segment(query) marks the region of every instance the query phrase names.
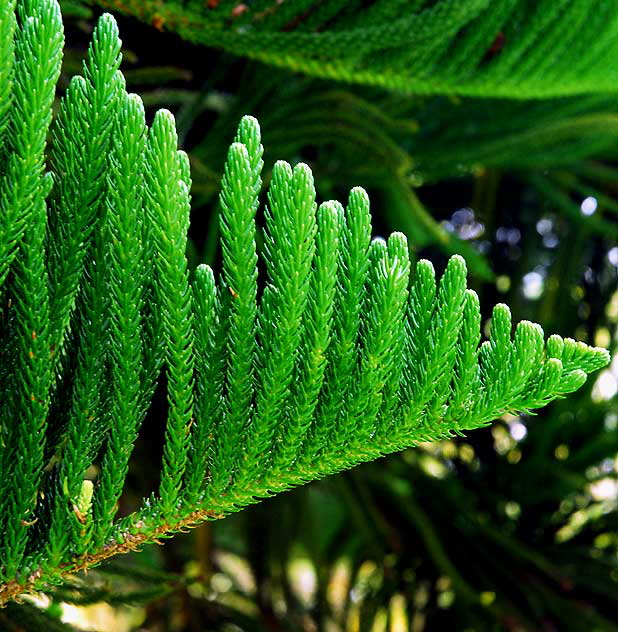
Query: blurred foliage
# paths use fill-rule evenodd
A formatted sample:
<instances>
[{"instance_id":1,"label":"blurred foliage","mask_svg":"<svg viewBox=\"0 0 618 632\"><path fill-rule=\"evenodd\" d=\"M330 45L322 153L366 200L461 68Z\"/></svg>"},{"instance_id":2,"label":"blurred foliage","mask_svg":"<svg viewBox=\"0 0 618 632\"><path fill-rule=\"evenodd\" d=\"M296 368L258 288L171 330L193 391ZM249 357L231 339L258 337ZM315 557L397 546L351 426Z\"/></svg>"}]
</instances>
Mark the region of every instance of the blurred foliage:
<instances>
[{"instance_id":1,"label":"blurred foliage","mask_svg":"<svg viewBox=\"0 0 618 632\"><path fill-rule=\"evenodd\" d=\"M193 42L222 48L227 51L314 76L367 85L375 85L409 94L440 93L525 98L616 91L616 67L605 62L618 53L618 18L613 3L600 0L252 0L243 3L236 0L89 0L104 7L138 17L160 30L170 30Z\"/></svg>"},{"instance_id":2,"label":"blurred foliage","mask_svg":"<svg viewBox=\"0 0 618 632\"><path fill-rule=\"evenodd\" d=\"M586 390L531 417L506 418L469 436L420 447L286 494L170 542L66 583L43 604L50 616L85 626L85 605L102 600L114 606L115 625L93 629L197 631L274 630L401 632L444 629L456 632L566 630L593 632L618 631L618 367L615 363ZM455 251L465 255L483 306L504 300L517 317L538 321L548 330L614 349L618 314L618 99L612 94L557 96L591 86L574 60L589 40L608 52L602 12L577 1L591 13L590 23L544 41L536 57L522 57L526 69L553 48L572 51L562 67L572 89L550 91L561 74L545 63L526 85L553 95L543 100L506 100L496 95L519 96L512 81L484 99L428 95L414 83L411 96L301 76L191 44L127 18L120 28L131 47L124 69L132 90L139 91L148 106L174 109L183 141L191 157L194 178L191 257L217 265L217 193L226 150L240 117L249 112L260 119L270 167L274 157L310 163L325 200L361 183L370 190L375 224L380 231L404 230L417 255L442 260ZM64 62L69 76L80 58L93 10L76 0L65 0L63 9L72 8L67 40L76 49ZM126 509L154 477L153 438L137 445L143 467L131 473L133 485L123 500ZM207 3L203 15L228 12L220 24L230 26L229 2ZM598 51L596 58L610 83L612 66ZM245 12L227 33L237 34L251 16ZM10 611L0 612L0 627L9 628ZM473 63L468 70L468 87L479 77ZM23 624L28 629L43 629L40 623Z\"/></svg>"}]
</instances>

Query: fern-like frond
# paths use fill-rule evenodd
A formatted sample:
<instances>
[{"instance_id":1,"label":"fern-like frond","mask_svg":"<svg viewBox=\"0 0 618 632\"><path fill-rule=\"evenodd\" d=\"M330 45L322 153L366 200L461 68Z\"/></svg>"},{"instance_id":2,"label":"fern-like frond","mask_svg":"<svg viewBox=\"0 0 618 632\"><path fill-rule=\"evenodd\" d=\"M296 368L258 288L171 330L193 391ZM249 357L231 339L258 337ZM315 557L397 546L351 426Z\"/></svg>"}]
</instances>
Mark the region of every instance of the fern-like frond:
<instances>
[{"instance_id":1,"label":"fern-like frond","mask_svg":"<svg viewBox=\"0 0 618 632\"><path fill-rule=\"evenodd\" d=\"M9 121L4 149L8 154L0 189L0 286L4 282L16 253L17 246L26 228L30 215L39 202L47 131L51 120L51 104L54 96L56 80L59 74L64 39L59 8L52 0L46 3L37 3L32 7L21 7L19 24L16 31L14 63L11 63L11 46L6 47L9 61L5 61L5 86L10 79L11 67L14 67L15 78L12 85L12 98L9 106L13 111ZM4 35L11 37L13 19L4 11Z\"/></svg>"},{"instance_id":2,"label":"fern-like frond","mask_svg":"<svg viewBox=\"0 0 618 632\"><path fill-rule=\"evenodd\" d=\"M615 92L618 78L616 68L605 63L618 54L618 16L612 3L601 0L450 0L407 2L396 0L373 0L367 3L333 2L297 0L239 3L235 0L208 3L177 0L89 0L106 8L132 15L156 26L174 31L186 39L313 76L382 87L404 93L535 98L573 94Z\"/></svg>"},{"instance_id":3,"label":"fern-like frond","mask_svg":"<svg viewBox=\"0 0 618 632\"><path fill-rule=\"evenodd\" d=\"M9 109L8 158L3 164L2 220L20 218L5 236L0 293L11 301L9 317L2 320L0 347L7 361L3 366L0 461L2 564L0 568L0 601L60 579L62 575L205 520L220 517L267 496L397 450L482 426L507 412L533 410L582 386L587 374L607 364L608 352L553 335L545 344L541 327L524 321L513 328L508 306L494 308L489 339L482 343L478 296L466 288L466 266L461 256L452 257L440 278L427 260L411 265L406 238L400 233L372 239L368 195L359 187L351 191L346 208L334 200L317 206L312 172L305 164L276 163L266 196L263 250L258 250L262 147L257 120L244 117L228 155L221 193L222 274L218 281L210 267L200 265L191 277L186 255L191 180L187 156L178 150L174 119L168 111L158 111L148 128L140 98L126 93L118 67L120 45L112 17L103 15L95 31L83 78L73 80L61 104L55 128L50 174L43 174L45 134L50 118L54 81L60 61L61 25L56 0L18 1L13 108ZM133 449L160 375L164 373L168 408L159 489L130 515L115 519ZM264 266L264 288L258 282L258 267ZM85 474L96 463L95 481Z\"/></svg>"},{"instance_id":4,"label":"fern-like frond","mask_svg":"<svg viewBox=\"0 0 618 632\"><path fill-rule=\"evenodd\" d=\"M2 403L3 447L0 462L3 468L11 467L12 477L2 476L0 486L0 523L6 525L0 537L5 554L4 565L10 574L16 573L25 550L30 526L35 522L34 508L45 464L44 451L52 373L49 333L49 300L45 254L45 234L47 222L46 200L51 184L51 175L44 172L46 134L51 120L51 107L62 56L63 34L59 6L51 0L20 7L15 47L15 73L14 92L8 129L8 156L0 187L0 289L4 284L12 264L14 276L9 291L14 300L11 338L4 347L4 362L13 364L14 374L7 376L9 389Z\"/></svg>"},{"instance_id":5,"label":"fern-like frond","mask_svg":"<svg viewBox=\"0 0 618 632\"><path fill-rule=\"evenodd\" d=\"M169 387L168 396L170 408L166 435L160 493L165 514L175 515L187 458L190 425L193 418L194 355L193 351L192 300L185 254L189 217L189 186L186 153L177 151L177 140L173 116L168 111L158 111L149 133L146 157L146 175L147 205L154 244L154 270L156 277L155 298L161 312L156 316L163 321L163 340Z\"/></svg>"},{"instance_id":6,"label":"fern-like frond","mask_svg":"<svg viewBox=\"0 0 618 632\"><path fill-rule=\"evenodd\" d=\"M222 386L225 390L224 417L213 446L212 469L220 474L214 477L220 484L213 485L211 493L216 495L222 492L225 485L226 472L230 472L238 455L238 439L246 429L247 420L251 413L254 394L254 368L256 360L256 348L255 335L257 324L257 261L255 217L258 207L258 197L261 187L262 149L259 128L255 120L247 117L241 125L235 142L230 148L226 164L221 197L222 210L220 224L223 241L223 297L220 301L221 318L226 321L225 332L221 330L217 335L224 335L225 343L227 378Z\"/></svg>"},{"instance_id":7,"label":"fern-like frond","mask_svg":"<svg viewBox=\"0 0 618 632\"><path fill-rule=\"evenodd\" d=\"M96 497L93 516L94 529L93 540L95 546L101 546L107 536L108 517L113 515L126 475L132 446L136 439L142 416L140 405L140 380L134 377L140 375L143 356L142 335L143 290L146 274L141 240L134 237L141 232L144 204L142 184L145 169L144 158L146 138L145 114L140 99L134 95L125 95L121 102L116 125L112 131L113 138L110 156L108 181L109 191L105 213L105 226L108 249L106 256L110 265L108 285L111 298L109 313L109 356L111 379L108 440L102 463L102 474Z\"/></svg>"},{"instance_id":8,"label":"fern-like frond","mask_svg":"<svg viewBox=\"0 0 618 632\"><path fill-rule=\"evenodd\" d=\"M124 80L119 72L121 44L115 22L108 16L100 20L94 31L84 68L84 76L73 78L61 103L59 112L52 127L51 168L58 176L51 197L50 229L48 238L49 258L48 265L52 290L51 303L52 330L57 349L61 349L71 313L77 299L81 279L94 244L94 236L100 227L104 210L103 200L108 184L106 179L107 157L110 151L112 130L115 126Z\"/></svg>"},{"instance_id":9,"label":"fern-like frond","mask_svg":"<svg viewBox=\"0 0 618 632\"><path fill-rule=\"evenodd\" d=\"M12 0L4 3L0 9L0 152L2 152L5 138L4 136L8 120L8 113L11 106L12 96L13 68L14 60L13 50L14 46L14 33L16 25L16 21L14 9L16 0Z\"/></svg>"}]
</instances>

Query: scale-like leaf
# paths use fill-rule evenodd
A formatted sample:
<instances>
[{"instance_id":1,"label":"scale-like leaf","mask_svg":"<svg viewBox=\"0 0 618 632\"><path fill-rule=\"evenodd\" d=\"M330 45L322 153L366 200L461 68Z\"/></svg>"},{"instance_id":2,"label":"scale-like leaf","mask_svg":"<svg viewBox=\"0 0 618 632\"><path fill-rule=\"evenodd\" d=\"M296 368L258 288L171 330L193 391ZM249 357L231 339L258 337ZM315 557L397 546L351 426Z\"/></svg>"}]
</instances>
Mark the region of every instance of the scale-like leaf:
<instances>
[{"instance_id":1,"label":"scale-like leaf","mask_svg":"<svg viewBox=\"0 0 618 632\"><path fill-rule=\"evenodd\" d=\"M507 305L494 308L489 339L480 344L480 310L477 295L466 288L466 264L454 255L439 279L428 260L411 265L406 239L399 233L372 240L368 196L360 187L351 191L346 209L333 200L318 207L310 167L277 162L268 189L263 252L257 248L262 149L258 121L244 117L229 153L221 194L222 275L218 282L209 266L198 266L191 283L186 253L191 179L187 155L178 150L174 119L168 111L158 111L148 129L140 98L124 93L115 23L108 14L100 19L82 79L74 79L59 109L50 175L43 174L45 138L60 59L61 25L56 0L22 0L17 2L17 41L12 62L0 68L0 90L15 67L13 107L8 110L7 137L11 153L0 169L2 222L17 216L19 224L0 234L0 291L12 300L10 325L1 327L0 349L6 354L0 469L3 564L0 568L0 602L61 579L62 575L206 520L217 518L272 494L414 444L483 426L506 412L535 409L574 390L609 360L607 351L553 335L546 344L540 326L524 321L513 328ZM167 379L167 415L159 489L131 514L115 520L135 443L162 368ZM453 0L456 12L449 29L472 10ZM267 278L261 290L257 280L261 262ZM96 482L85 475L96 462ZM416 37L431 39L436 33L430 29ZM50 207L45 201L54 180Z\"/></svg>"}]
</instances>

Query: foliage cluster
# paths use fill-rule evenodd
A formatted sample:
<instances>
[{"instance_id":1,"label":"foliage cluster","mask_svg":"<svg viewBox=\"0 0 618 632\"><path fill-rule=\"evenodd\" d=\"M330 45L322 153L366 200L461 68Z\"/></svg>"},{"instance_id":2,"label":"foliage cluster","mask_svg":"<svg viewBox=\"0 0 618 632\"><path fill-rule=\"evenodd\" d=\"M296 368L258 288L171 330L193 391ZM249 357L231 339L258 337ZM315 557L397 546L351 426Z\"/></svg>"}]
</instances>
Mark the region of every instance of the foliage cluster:
<instances>
[{"instance_id":1,"label":"foliage cluster","mask_svg":"<svg viewBox=\"0 0 618 632\"><path fill-rule=\"evenodd\" d=\"M481 343L481 313L477 294L466 288L466 267L461 257L452 257L439 281L428 260L413 261L404 234L372 239L368 197L362 189L353 187L345 207L331 200L318 206L311 169L280 162L265 173L260 130L255 119L244 117L226 157L220 196L221 271L191 264L186 255L191 188L200 202L212 195L212 173L202 159L219 136L219 149L233 137L239 107L230 106L213 133L192 151L194 183L170 113L160 109L147 127L143 101L126 90L115 21L105 14L94 31L82 77L73 77L52 121L55 82L60 74L63 40L59 8L54 0L10 1L0 14L0 43L6 47L0 71L0 150L4 158L0 242L0 378L0 504L3 598L58 582L65 574L208 519L217 518L277 492L424 441L446 438L486 424L510 411L528 412L581 387L587 374L607 364L608 352L554 334L545 342L540 327L525 320L512 329L510 310L502 303L493 309L488 340ZM592 192L612 211L611 200L589 187L603 185L609 176L597 163L540 175L535 168L565 162L557 138L570 144L570 161L612 148L613 135L599 139L598 128L613 130L612 99L606 95L524 104L496 101L499 122L484 121L473 102L454 109L447 102L431 99L410 105L390 95L362 95L300 82L290 85L288 99L265 113L263 129L277 151L293 156L316 130L333 129L343 182L361 177L390 194L393 207L413 210L403 225L416 246L437 242L445 252L464 251L479 275L492 276L486 260L462 241L450 238L416 199L414 183L505 166L521 168L521 176L587 230L615 234L615 223L599 216L584 221L569 192ZM167 411L157 489L125 517L115 519L137 438L145 432L159 390L166 391ZM225 34L224 48L268 61L271 11L247 41L225 36L252 32L243 13L228 32L229 18L203 32ZM487 94L502 95L490 72L497 56L473 63L461 93L475 93L473 77L480 77ZM272 58L304 71L331 66L325 59L313 60L300 37L298 59L280 51ZM541 75L521 88L520 96L587 91L587 84L560 88ZM345 34L342 11L314 25L310 12L293 22L294 34L331 24L334 39ZM254 78L261 86L256 112L282 84L258 69ZM413 110L419 132L403 150L393 141ZM202 108L201 102L180 94L179 128ZM385 127L368 149L369 169L357 152L363 124L372 133ZM435 114L470 131L468 137L431 127ZM332 77L364 82L348 59ZM405 92L450 89L401 83L392 84ZM439 22L439 3L422 8L418 15ZM529 36L529 46L550 26L558 38L558 17ZM205 16L228 15L230 7L223 1ZM412 496L393 489L420 516ZM467 32L465 10L453 33ZM259 204L263 179L269 181L265 204ZM458 590L473 601L480 601L459 582ZM382 67L362 76L388 77ZM441 39L439 49L448 52L454 41ZM375 11L398 3L375 2ZM581 79L586 60L572 72ZM516 65L530 52L523 44Z\"/></svg>"}]
</instances>

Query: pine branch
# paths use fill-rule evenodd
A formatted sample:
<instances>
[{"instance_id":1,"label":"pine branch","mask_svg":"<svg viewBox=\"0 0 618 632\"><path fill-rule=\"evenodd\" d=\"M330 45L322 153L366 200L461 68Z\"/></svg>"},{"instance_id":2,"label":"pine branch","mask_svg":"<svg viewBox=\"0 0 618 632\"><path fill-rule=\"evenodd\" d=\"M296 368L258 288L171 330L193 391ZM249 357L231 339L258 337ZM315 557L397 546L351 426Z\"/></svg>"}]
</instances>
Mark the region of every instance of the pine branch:
<instances>
[{"instance_id":1,"label":"pine branch","mask_svg":"<svg viewBox=\"0 0 618 632\"><path fill-rule=\"evenodd\" d=\"M51 305L52 335L56 350L61 350L88 257L93 247L93 236L100 227L103 213L103 200L107 186L106 176L107 158L124 80L118 71L121 59L117 26L111 16L104 16L95 28L84 66L84 77L73 77L52 127L53 144L50 157L53 171L58 175L52 195L52 209L48 241L50 252L48 267L52 290Z\"/></svg>"},{"instance_id":2,"label":"pine branch","mask_svg":"<svg viewBox=\"0 0 618 632\"><path fill-rule=\"evenodd\" d=\"M225 436L220 427L223 403L222 399L224 366L223 343L225 339L221 325L221 303L212 268L202 264L197 268L192 286L195 309L195 320L196 391L195 408L196 421L191 437L191 444L186 479L186 503L190 506L196 506L203 502L207 502L203 497L206 490L210 496L220 493L220 485L213 484L215 480L225 481L225 470L221 467L223 451L215 449L214 437ZM205 485L208 467L210 467L210 485Z\"/></svg>"},{"instance_id":3,"label":"pine branch","mask_svg":"<svg viewBox=\"0 0 618 632\"><path fill-rule=\"evenodd\" d=\"M256 349L255 336L257 312L257 264L255 216L258 208L258 197L261 187L262 149L259 128L255 119L246 118L240 126L236 141L230 148L222 184L220 226L223 250L223 284L227 287L224 318L228 320L227 339L227 378L225 386L225 423L220 429L213 454L211 470L211 493L215 495L222 492L227 485L230 472L237 457L237 439L243 432L252 408L254 392L254 369Z\"/></svg>"},{"instance_id":4,"label":"pine branch","mask_svg":"<svg viewBox=\"0 0 618 632\"><path fill-rule=\"evenodd\" d=\"M185 252L189 215L189 182L187 177L186 154L177 151L177 140L173 116L168 111L158 111L149 133L146 157L146 180L148 208L153 229L155 264L157 279L155 296L161 308L168 379L168 399L170 404L160 488L161 504L166 515L175 515L187 458L190 426L193 418L193 334L191 296Z\"/></svg>"},{"instance_id":5,"label":"pine branch","mask_svg":"<svg viewBox=\"0 0 618 632\"><path fill-rule=\"evenodd\" d=\"M72 82L58 114L50 175L43 174L45 140L60 57L61 22L54 0L18 1L13 105L8 111L8 160L1 164L3 222L18 212L19 224L4 234L2 290L13 302L0 323L0 350L5 357L0 460L2 565L0 569L0 602L59 581L65 575L208 519L216 519L275 493L428 440L435 440L479 427L508 412L533 410L580 387L588 374L608 364L608 351L552 335L545 344L541 327L525 321L513 327L507 305L494 308L489 339L481 344L478 296L466 288L466 264L454 255L439 280L429 262L410 263L408 245L401 233L371 240L369 200L362 188L352 189L346 210L334 200L317 207L313 176L305 164L276 163L266 198L264 251L258 255L257 240L262 161L260 129L254 118L243 119L228 156L221 196L222 277L217 281L210 267L199 266L190 284L186 253L191 179L187 155L178 150L174 119L168 111L158 111L148 129L139 97L125 94L119 68L119 42L112 17L100 18L82 78ZM166 367L168 410L159 490L130 515L115 519L135 443L162 367ZM266 285L260 292L257 273L260 257L266 269ZM101 468L94 482L85 475L95 461ZM52 204L45 202L53 181Z\"/></svg>"},{"instance_id":6,"label":"pine branch","mask_svg":"<svg viewBox=\"0 0 618 632\"><path fill-rule=\"evenodd\" d=\"M283 423L302 334L302 317L307 303L311 265L314 253L315 215L315 194L312 175L307 165L299 164L293 170L287 163L279 162L274 166L269 196L269 204L266 214L266 232L265 255L268 278L262 301L262 310L258 333L257 379L256 410L244 438L245 447L238 465L239 479L234 482L236 487L245 486L250 478L262 476L270 461L270 453L278 424ZM250 466L259 464L257 468Z\"/></svg>"},{"instance_id":7,"label":"pine branch","mask_svg":"<svg viewBox=\"0 0 618 632\"><path fill-rule=\"evenodd\" d=\"M63 42L61 17L58 6L52 2L42 2L29 11L22 6L15 48L16 73L12 116L9 122L9 140L11 151L2 179L0 194L0 287L2 287L14 258L19 253L10 290L15 300L15 319L12 339L8 341L5 361L15 362L14 371L22 378L11 382L17 389L9 395L5 405L9 420L20 420L9 425L1 462L3 468L12 467L12 477L3 477L0 486L0 523L6 525L1 535L6 572L11 575L17 572L25 550L30 527L36 522L34 511L38 501L38 488L42 475L51 375L50 347L48 337L49 304L44 241L47 218L46 198L51 184L51 176L43 174L46 134L50 121L55 82L59 74Z\"/></svg>"},{"instance_id":8,"label":"pine branch","mask_svg":"<svg viewBox=\"0 0 618 632\"><path fill-rule=\"evenodd\" d=\"M335 305L335 317L337 325L331 350L324 387L324 395L318 404L316 418L320 420L320 424L312 424L302 452L306 455L312 455L328 442L339 444L345 440L344 428L336 423L344 402L341 394L349 391L353 382L358 349L361 314L364 307L366 291L365 285L368 271L368 258L371 230L368 198L364 190L357 188L351 191L341 237L341 250L338 279L338 296Z\"/></svg>"},{"instance_id":9,"label":"pine branch","mask_svg":"<svg viewBox=\"0 0 618 632\"><path fill-rule=\"evenodd\" d=\"M311 426L324 382L328 353L332 336L332 320L335 303L337 273L340 250L339 242L343 224L343 209L338 202L327 202L320 206L317 217L316 253L308 299L309 303L305 337L300 353L295 384L291 398L291 408L277 432L273 468L282 472L291 466L297 456Z\"/></svg>"},{"instance_id":10,"label":"pine branch","mask_svg":"<svg viewBox=\"0 0 618 632\"><path fill-rule=\"evenodd\" d=\"M16 249L28 223L30 213L36 208L42 174L47 131L51 120L51 105L59 72L64 39L59 9L56 3L50 0L44 3L37 3L32 13L21 10L21 21L16 31L13 94L11 105L12 112L7 130L8 165L3 172L0 184L0 287L4 284L11 264L16 254ZM10 36L11 22L3 33Z\"/></svg>"},{"instance_id":11,"label":"pine branch","mask_svg":"<svg viewBox=\"0 0 618 632\"><path fill-rule=\"evenodd\" d=\"M351 2L296 0L261 4L222 0L214 8L209 4L170 0L89 0L106 8L134 16L159 28L175 32L185 39L316 77L375 86L410 94L455 94L486 97L533 98L591 93L616 92L617 70L605 62L618 54L618 15L611 4L602 0L544 0L540 2L525 0L442 0L433 3L378 0L362 4L362 10L353 11Z\"/></svg>"},{"instance_id":12,"label":"pine branch","mask_svg":"<svg viewBox=\"0 0 618 632\"><path fill-rule=\"evenodd\" d=\"M8 116L12 101L13 79L14 51L14 33L16 25L15 8L15 0L11 0L4 3L0 8L0 155L4 152L5 132L9 120Z\"/></svg>"},{"instance_id":13,"label":"pine branch","mask_svg":"<svg viewBox=\"0 0 618 632\"><path fill-rule=\"evenodd\" d=\"M98 548L104 543L109 531L127 472L129 459L143 417L140 405L141 383L134 377L140 375L143 356L142 349L142 329L143 289L145 282L142 240L134 238L141 233L144 200L140 185L144 175L144 155L146 136L145 116L141 100L135 95L125 95L121 102L117 123L114 129L108 181L109 194L107 198L106 221L109 275L109 290L111 294L109 348L111 369L110 424L107 447L102 464L102 475L95 499L95 509L92 519L94 527L93 544Z\"/></svg>"}]
</instances>

